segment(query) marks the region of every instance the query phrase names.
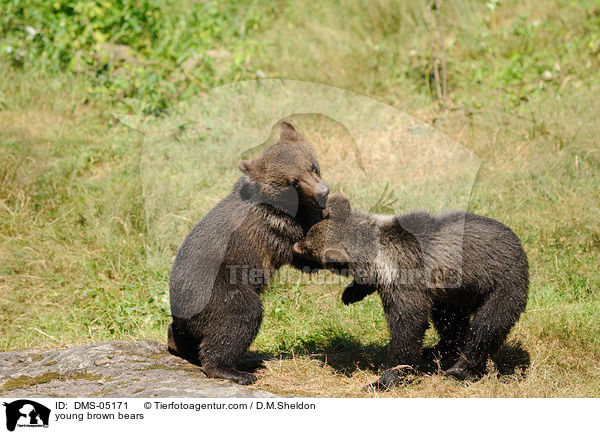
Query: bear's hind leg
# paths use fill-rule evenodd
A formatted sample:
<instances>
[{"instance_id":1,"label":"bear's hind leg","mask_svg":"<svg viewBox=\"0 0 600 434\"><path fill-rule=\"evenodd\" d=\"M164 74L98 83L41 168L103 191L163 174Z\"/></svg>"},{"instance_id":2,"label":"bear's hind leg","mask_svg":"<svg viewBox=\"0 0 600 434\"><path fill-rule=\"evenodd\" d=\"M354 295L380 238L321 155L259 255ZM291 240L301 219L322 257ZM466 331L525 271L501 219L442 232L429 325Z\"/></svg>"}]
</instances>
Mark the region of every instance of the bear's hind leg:
<instances>
[{"instance_id":1,"label":"bear's hind leg","mask_svg":"<svg viewBox=\"0 0 600 434\"><path fill-rule=\"evenodd\" d=\"M256 376L248 372L240 371L236 367L258 333L262 319L262 304L259 296L253 292L244 303L236 303L234 308L221 311L215 319L212 329L204 336L199 349L199 357L201 361L203 370L208 377L226 379L244 385L251 384L256 381Z\"/></svg>"},{"instance_id":2,"label":"bear's hind leg","mask_svg":"<svg viewBox=\"0 0 600 434\"><path fill-rule=\"evenodd\" d=\"M241 371L235 368L230 366L220 365L216 366L210 365L205 366L203 365L202 369L207 376L211 378L216 378L229 380L236 383L243 385L249 385L254 383L258 380L255 375L248 372Z\"/></svg>"},{"instance_id":3,"label":"bear's hind leg","mask_svg":"<svg viewBox=\"0 0 600 434\"><path fill-rule=\"evenodd\" d=\"M430 359L455 360L459 355L463 347L469 328L469 312L465 309L448 303L440 302L436 302L433 306L431 315L433 323L440 337L439 343L432 348L425 351L423 355L423 359Z\"/></svg>"},{"instance_id":4,"label":"bear's hind leg","mask_svg":"<svg viewBox=\"0 0 600 434\"><path fill-rule=\"evenodd\" d=\"M173 318L173 322L169 325L168 332L168 349L171 353L194 363L199 363L198 354L199 343L202 339L193 337L180 331L179 318Z\"/></svg>"},{"instance_id":5,"label":"bear's hind leg","mask_svg":"<svg viewBox=\"0 0 600 434\"><path fill-rule=\"evenodd\" d=\"M485 372L488 358L496 353L524 309L525 304L520 297L516 297L509 292L496 289L475 313L471 322L461 358L449 369L444 374L462 380L472 380L481 377Z\"/></svg>"}]
</instances>

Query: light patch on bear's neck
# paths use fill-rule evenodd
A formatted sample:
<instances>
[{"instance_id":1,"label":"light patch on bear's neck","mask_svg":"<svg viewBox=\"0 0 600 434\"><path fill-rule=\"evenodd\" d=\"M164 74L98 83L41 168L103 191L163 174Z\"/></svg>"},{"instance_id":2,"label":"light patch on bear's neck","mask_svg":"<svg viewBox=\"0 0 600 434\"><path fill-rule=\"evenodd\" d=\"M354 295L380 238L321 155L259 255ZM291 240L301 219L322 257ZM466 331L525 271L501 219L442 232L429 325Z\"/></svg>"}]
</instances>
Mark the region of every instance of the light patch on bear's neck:
<instances>
[{"instance_id":1,"label":"light patch on bear's neck","mask_svg":"<svg viewBox=\"0 0 600 434\"><path fill-rule=\"evenodd\" d=\"M288 223L287 219L284 218L278 215L270 213L266 213L266 220L269 226L279 232L283 232L287 229Z\"/></svg>"},{"instance_id":2,"label":"light patch on bear's neck","mask_svg":"<svg viewBox=\"0 0 600 434\"><path fill-rule=\"evenodd\" d=\"M376 214L371 214L370 216L374 224L379 227L393 223L396 217L395 215L391 215L387 214L386 215Z\"/></svg>"},{"instance_id":3,"label":"light patch on bear's neck","mask_svg":"<svg viewBox=\"0 0 600 434\"><path fill-rule=\"evenodd\" d=\"M377 254L375 261L375 266L377 275L378 283L385 285L391 285L395 283L398 278L398 272L396 263L390 259L389 255L387 255L384 246L378 245L378 249Z\"/></svg>"}]
</instances>

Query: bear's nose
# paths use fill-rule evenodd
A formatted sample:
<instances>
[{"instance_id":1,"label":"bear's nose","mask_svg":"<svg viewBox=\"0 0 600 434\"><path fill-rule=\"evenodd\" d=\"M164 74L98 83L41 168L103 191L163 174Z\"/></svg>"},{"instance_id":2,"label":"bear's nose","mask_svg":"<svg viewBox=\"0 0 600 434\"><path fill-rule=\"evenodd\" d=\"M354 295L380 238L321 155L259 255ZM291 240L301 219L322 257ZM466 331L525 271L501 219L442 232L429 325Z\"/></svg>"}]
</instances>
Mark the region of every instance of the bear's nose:
<instances>
[{"instance_id":1,"label":"bear's nose","mask_svg":"<svg viewBox=\"0 0 600 434\"><path fill-rule=\"evenodd\" d=\"M324 208L329 194L330 190L328 186L324 184L323 184L318 187L318 188L315 194L315 199L320 206Z\"/></svg>"}]
</instances>

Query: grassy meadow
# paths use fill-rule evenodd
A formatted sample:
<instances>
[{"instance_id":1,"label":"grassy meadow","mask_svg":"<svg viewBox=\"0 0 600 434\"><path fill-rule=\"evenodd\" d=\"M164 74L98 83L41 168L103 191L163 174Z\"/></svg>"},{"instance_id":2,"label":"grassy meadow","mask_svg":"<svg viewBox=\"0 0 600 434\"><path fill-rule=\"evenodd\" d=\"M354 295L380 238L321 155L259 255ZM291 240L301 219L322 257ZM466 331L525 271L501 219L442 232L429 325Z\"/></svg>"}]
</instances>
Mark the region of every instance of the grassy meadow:
<instances>
[{"instance_id":1,"label":"grassy meadow","mask_svg":"<svg viewBox=\"0 0 600 434\"><path fill-rule=\"evenodd\" d=\"M198 166L200 190L187 185L190 201L169 198L169 190L152 198L146 165L147 135L118 121L121 115L138 115L159 122L183 101L217 86L248 79L281 78L325 84L374 98L425 122L474 153L483 161L464 203L469 210L507 223L521 239L530 261L531 284L528 307L483 379L468 386L436 375L417 376L409 385L386 392L364 392L361 387L377 378L389 336L377 294L347 308L340 300L344 282L329 282L325 271L320 282L308 281L287 266L263 294L265 320L251 351L265 359L254 387L284 394L334 397L599 397L600 389L600 1L568 0L549 2L501 0L441 1L440 15L425 8L426 2L336 2L280 1L269 2L137 0L37 2L33 0L0 0L0 352L29 348L57 348L103 340L165 340L169 320L168 275L175 250L193 224L229 191L236 177L240 143L222 143L220 149L200 148L206 166ZM344 183L349 173L334 164L337 153L353 145L346 130L322 118L300 117L296 120L323 157L323 178L336 190L355 193L357 207L370 208L390 178L376 172L355 185ZM419 186L429 184L428 174L400 174L390 193L395 212L427 206L416 200ZM435 71L445 58L447 91L439 95ZM427 331L426 345L435 344L435 331ZM170 223L168 235L159 235L164 220ZM403 179L412 179L411 189L403 190ZM206 187L203 178L223 181Z\"/></svg>"}]
</instances>

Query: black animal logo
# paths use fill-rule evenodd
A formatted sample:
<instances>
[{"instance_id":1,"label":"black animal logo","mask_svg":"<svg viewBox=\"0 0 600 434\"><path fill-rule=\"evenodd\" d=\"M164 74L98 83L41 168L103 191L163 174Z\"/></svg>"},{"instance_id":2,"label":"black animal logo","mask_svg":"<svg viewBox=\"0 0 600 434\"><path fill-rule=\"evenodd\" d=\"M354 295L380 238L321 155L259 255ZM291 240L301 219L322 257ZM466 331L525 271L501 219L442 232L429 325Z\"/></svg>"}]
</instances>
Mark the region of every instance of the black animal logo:
<instances>
[{"instance_id":1,"label":"black animal logo","mask_svg":"<svg viewBox=\"0 0 600 434\"><path fill-rule=\"evenodd\" d=\"M31 400L22 399L8 403L2 403L6 408L6 424L8 431L14 431L17 425L34 426L42 426L47 427L49 422L50 414L51 410L43 405Z\"/></svg>"}]
</instances>

